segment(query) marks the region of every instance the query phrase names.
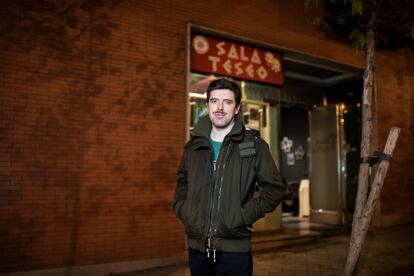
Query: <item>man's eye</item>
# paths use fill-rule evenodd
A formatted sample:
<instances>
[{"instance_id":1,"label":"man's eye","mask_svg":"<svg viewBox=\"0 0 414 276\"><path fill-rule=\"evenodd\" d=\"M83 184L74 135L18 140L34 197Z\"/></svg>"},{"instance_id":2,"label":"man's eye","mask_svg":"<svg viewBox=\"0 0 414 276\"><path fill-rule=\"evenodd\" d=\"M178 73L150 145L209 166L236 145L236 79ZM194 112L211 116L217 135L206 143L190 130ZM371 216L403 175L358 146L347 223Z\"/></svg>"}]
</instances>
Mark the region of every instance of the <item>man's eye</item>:
<instances>
[{"instance_id":1,"label":"man's eye","mask_svg":"<svg viewBox=\"0 0 414 276\"><path fill-rule=\"evenodd\" d=\"M230 101L226 101L224 102L229 105L233 102Z\"/></svg>"},{"instance_id":2,"label":"man's eye","mask_svg":"<svg viewBox=\"0 0 414 276\"><path fill-rule=\"evenodd\" d=\"M218 101L214 99L211 99L210 102L212 103L216 103Z\"/></svg>"}]
</instances>

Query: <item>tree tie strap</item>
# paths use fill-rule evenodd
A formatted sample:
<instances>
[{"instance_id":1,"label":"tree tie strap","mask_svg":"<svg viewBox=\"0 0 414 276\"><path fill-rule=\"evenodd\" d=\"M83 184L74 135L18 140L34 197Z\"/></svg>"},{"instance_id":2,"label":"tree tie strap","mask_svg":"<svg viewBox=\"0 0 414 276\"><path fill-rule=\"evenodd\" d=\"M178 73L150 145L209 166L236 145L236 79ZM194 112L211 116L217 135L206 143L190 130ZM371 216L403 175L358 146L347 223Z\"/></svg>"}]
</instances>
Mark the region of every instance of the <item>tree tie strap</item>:
<instances>
[{"instance_id":1,"label":"tree tie strap","mask_svg":"<svg viewBox=\"0 0 414 276\"><path fill-rule=\"evenodd\" d=\"M370 165L368 166L373 166L381 162L382 161L386 161L390 162L392 158L393 157L389 154L386 154L382 152L378 151L374 151L373 155L367 156L368 157L363 157L360 159L360 163L367 163Z\"/></svg>"}]
</instances>

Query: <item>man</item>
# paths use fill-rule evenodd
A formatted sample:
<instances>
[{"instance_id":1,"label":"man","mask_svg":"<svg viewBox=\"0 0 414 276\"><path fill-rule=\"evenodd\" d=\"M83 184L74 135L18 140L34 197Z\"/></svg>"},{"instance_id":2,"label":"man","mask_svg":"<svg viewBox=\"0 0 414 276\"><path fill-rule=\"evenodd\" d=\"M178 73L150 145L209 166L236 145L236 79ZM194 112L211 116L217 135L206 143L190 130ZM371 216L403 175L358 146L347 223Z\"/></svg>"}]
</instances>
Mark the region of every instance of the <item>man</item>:
<instances>
[{"instance_id":1,"label":"man","mask_svg":"<svg viewBox=\"0 0 414 276\"><path fill-rule=\"evenodd\" d=\"M251 252L250 238L253 231L252 224L267 213L273 211L281 201L285 189L265 141L259 137L258 131L246 129L241 120L240 112L241 90L235 82L222 78L212 82L207 89L207 102L208 116L203 117L195 127L190 140L185 146L184 154L177 172L177 183L173 208L177 217L181 220L185 227L189 249L189 261L191 275L252 275L253 266ZM261 186L260 197L253 198L256 182Z\"/></svg>"}]
</instances>

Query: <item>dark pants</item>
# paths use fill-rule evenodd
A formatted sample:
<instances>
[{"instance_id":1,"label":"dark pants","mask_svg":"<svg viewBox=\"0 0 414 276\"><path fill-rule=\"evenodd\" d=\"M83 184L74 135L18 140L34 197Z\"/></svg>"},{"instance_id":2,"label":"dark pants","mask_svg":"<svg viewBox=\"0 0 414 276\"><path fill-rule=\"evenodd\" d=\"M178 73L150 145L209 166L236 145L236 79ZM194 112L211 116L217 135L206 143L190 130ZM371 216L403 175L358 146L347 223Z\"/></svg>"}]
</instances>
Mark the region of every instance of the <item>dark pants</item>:
<instances>
[{"instance_id":1,"label":"dark pants","mask_svg":"<svg viewBox=\"0 0 414 276\"><path fill-rule=\"evenodd\" d=\"M252 276L253 268L253 262L251 252L241 253L231 253L217 252L217 261L213 264L208 258L207 260L206 254L193 249L189 249L189 261L190 271L192 276L233 276L231 275L240 276Z\"/></svg>"}]
</instances>

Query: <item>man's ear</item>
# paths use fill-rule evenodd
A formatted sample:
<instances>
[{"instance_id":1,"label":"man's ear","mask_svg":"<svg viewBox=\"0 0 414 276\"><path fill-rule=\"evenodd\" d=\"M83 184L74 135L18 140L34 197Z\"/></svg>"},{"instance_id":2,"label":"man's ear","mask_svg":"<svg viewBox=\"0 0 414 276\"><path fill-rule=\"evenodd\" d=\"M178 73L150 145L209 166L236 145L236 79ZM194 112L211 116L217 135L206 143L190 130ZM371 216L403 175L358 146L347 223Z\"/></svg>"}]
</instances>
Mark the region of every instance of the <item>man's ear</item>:
<instances>
[{"instance_id":1,"label":"man's ear","mask_svg":"<svg viewBox=\"0 0 414 276\"><path fill-rule=\"evenodd\" d=\"M240 109L241 104L239 104L236 108L235 114L239 114L238 113Z\"/></svg>"}]
</instances>

